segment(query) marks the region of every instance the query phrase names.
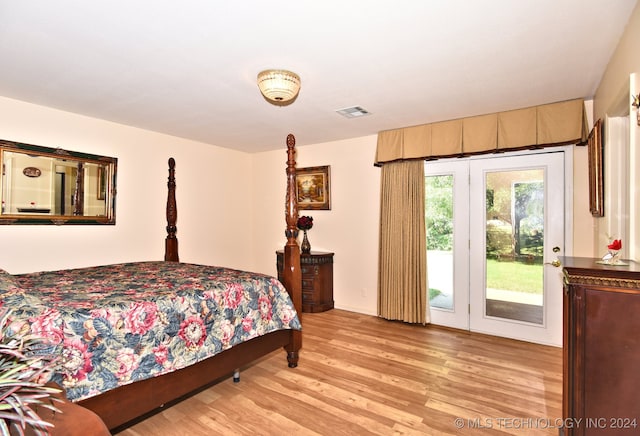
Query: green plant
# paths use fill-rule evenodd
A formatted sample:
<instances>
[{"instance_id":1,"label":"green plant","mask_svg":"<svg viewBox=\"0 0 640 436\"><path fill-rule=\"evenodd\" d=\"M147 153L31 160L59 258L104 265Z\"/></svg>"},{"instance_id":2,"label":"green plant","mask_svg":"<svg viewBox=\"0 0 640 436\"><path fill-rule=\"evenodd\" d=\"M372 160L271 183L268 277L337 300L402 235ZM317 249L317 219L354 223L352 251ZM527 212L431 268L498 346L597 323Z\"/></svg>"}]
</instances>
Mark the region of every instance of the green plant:
<instances>
[{"instance_id":1,"label":"green plant","mask_svg":"<svg viewBox=\"0 0 640 436\"><path fill-rule=\"evenodd\" d=\"M443 294L442 293L440 290L432 288L429 288L428 291L428 297L430 301L439 295Z\"/></svg>"},{"instance_id":2,"label":"green plant","mask_svg":"<svg viewBox=\"0 0 640 436\"><path fill-rule=\"evenodd\" d=\"M453 177L449 175L442 176L430 176L426 177L425 194L426 192L425 205L425 217L427 232L427 246L429 250L436 250L451 251L453 247Z\"/></svg>"},{"instance_id":3,"label":"green plant","mask_svg":"<svg viewBox=\"0 0 640 436\"><path fill-rule=\"evenodd\" d=\"M10 327L10 310L0 310L0 431L2 435L18 434L23 435L28 426L38 435L44 435L49 434L48 428L53 425L41 419L37 413L37 408L40 407L59 412L49 400L51 395L61 391L43 384L42 380L55 363L55 358L50 354L42 353L49 348L42 339L31 336L22 336L12 331Z\"/></svg>"}]
</instances>

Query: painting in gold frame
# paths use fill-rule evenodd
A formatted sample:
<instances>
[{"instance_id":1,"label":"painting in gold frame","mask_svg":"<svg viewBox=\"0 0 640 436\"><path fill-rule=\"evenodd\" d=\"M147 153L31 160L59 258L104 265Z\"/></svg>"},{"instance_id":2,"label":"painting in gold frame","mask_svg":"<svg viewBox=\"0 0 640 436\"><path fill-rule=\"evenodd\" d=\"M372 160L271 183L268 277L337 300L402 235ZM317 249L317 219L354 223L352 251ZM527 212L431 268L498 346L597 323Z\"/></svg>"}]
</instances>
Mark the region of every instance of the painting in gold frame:
<instances>
[{"instance_id":1,"label":"painting in gold frame","mask_svg":"<svg viewBox=\"0 0 640 436\"><path fill-rule=\"evenodd\" d=\"M330 166L318 166L316 167L298 168L296 171L296 193L298 209L305 210L330 210Z\"/></svg>"},{"instance_id":2,"label":"painting in gold frame","mask_svg":"<svg viewBox=\"0 0 640 436\"><path fill-rule=\"evenodd\" d=\"M603 124L600 118L595 123L589 135L587 143L588 149L589 182L590 210L593 217L604 217L604 187L603 146Z\"/></svg>"}]
</instances>

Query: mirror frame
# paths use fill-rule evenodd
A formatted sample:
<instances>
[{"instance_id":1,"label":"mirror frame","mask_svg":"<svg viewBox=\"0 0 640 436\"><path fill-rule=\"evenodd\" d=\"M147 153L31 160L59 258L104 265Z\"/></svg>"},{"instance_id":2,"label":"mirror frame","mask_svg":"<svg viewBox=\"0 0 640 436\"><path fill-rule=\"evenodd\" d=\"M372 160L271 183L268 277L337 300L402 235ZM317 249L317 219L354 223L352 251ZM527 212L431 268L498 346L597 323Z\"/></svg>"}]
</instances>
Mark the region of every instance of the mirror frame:
<instances>
[{"instance_id":1,"label":"mirror frame","mask_svg":"<svg viewBox=\"0 0 640 436\"><path fill-rule=\"evenodd\" d=\"M15 213L9 214L0 213L0 225L15 224L51 224L55 225L74 224L103 224L114 225L116 221L115 207L116 203L116 194L117 158L71 151L67 150L5 140L0 140L0 167L4 171L4 151L30 155L62 159L79 163L91 163L107 167L109 176L105 181L105 197L106 215L96 216L72 215L56 215L48 214L44 215ZM0 191L0 197L2 197L2 191Z\"/></svg>"},{"instance_id":2,"label":"mirror frame","mask_svg":"<svg viewBox=\"0 0 640 436\"><path fill-rule=\"evenodd\" d=\"M593 217L604 217L604 177L603 154L604 143L603 138L603 123L602 119L598 119L595 123L588 137L588 155L589 177L589 199L590 211Z\"/></svg>"}]
</instances>

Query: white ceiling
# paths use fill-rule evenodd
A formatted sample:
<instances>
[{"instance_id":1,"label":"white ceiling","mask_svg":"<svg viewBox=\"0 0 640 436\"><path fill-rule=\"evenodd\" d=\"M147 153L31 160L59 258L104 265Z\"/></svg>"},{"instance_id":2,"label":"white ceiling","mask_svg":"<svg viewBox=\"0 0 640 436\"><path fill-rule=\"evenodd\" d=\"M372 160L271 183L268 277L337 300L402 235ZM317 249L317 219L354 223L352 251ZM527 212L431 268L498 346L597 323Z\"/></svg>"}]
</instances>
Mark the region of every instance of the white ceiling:
<instances>
[{"instance_id":1,"label":"white ceiling","mask_svg":"<svg viewBox=\"0 0 640 436\"><path fill-rule=\"evenodd\" d=\"M378 131L565 100L592 97L637 0L296 0L292 1L136 0L0 0L0 95L24 101L239 150L254 152L283 148L287 132L296 134L298 146L376 134ZM287 68L301 75L302 87L297 102L287 107L272 106L262 98L256 84L256 74L266 68ZM358 105L372 113L367 117L346 119L334 111Z\"/></svg>"}]
</instances>

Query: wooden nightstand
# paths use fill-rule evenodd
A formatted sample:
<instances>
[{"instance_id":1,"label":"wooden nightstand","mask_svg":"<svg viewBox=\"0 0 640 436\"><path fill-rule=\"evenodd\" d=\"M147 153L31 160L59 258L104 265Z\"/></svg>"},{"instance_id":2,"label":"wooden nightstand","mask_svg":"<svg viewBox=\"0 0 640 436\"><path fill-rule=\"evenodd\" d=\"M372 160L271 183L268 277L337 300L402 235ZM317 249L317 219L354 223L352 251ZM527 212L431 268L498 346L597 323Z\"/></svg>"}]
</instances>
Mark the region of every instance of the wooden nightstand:
<instances>
[{"instance_id":1,"label":"wooden nightstand","mask_svg":"<svg viewBox=\"0 0 640 436\"><path fill-rule=\"evenodd\" d=\"M302 311L309 313L326 311L334 308L333 293L333 259L334 253L313 251L309 254L301 254L302 292ZM282 277L283 261L283 250L277 250L277 268L278 278L280 281Z\"/></svg>"}]
</instances>

